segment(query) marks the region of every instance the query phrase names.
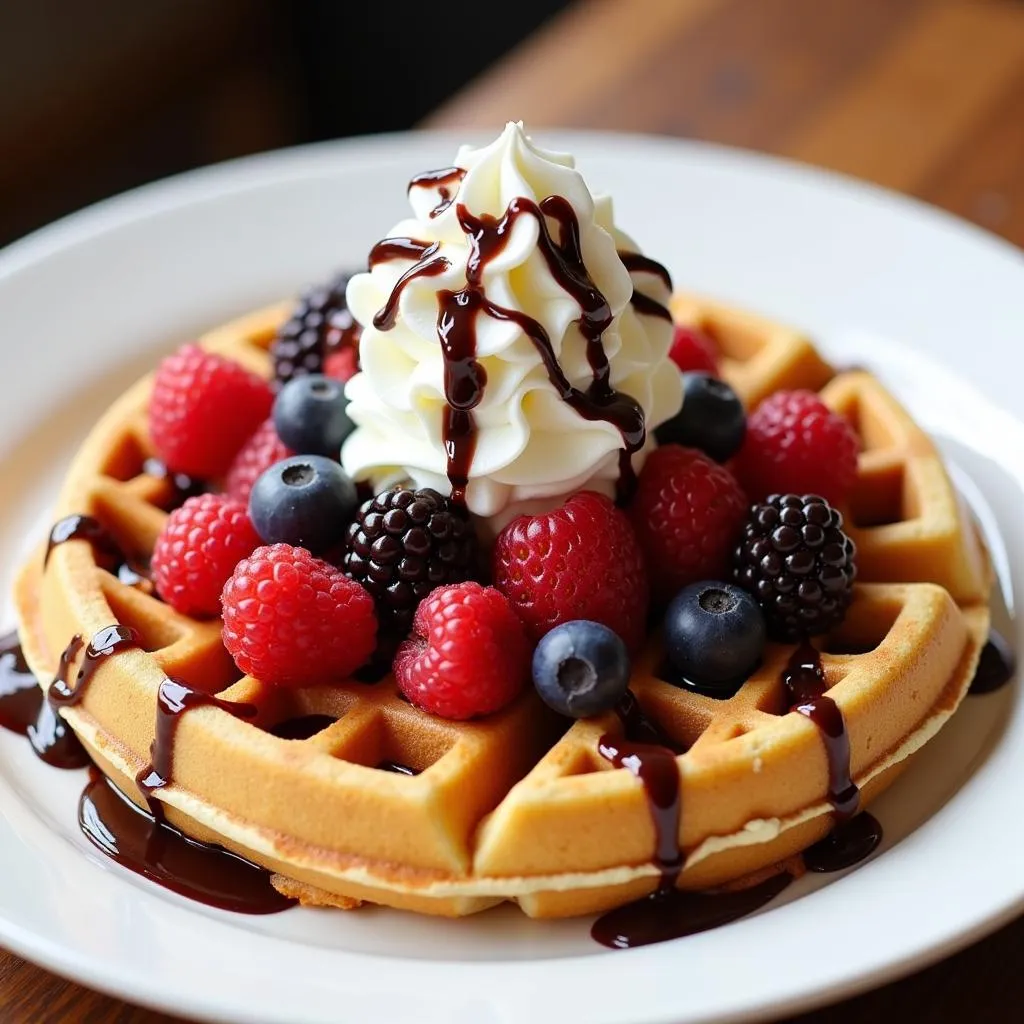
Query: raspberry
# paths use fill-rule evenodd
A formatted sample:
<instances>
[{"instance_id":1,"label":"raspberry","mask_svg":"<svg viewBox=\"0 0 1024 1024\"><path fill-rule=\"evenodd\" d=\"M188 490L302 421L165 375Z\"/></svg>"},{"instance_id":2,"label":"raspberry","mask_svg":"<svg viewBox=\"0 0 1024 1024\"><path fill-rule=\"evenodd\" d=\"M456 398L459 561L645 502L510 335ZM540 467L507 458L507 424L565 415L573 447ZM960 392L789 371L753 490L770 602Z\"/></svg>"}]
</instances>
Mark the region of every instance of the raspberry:
<instances>
[{"instance_id":1,"label":"raspberry","mask_svg":"<svg viewBox=\"0 0 1024 1024\"><path fill-rule=\"evenodd\" d=\"M239 669L267 684L284 687L298 687L343 680L367 661L375 647L377 623L372 599L365 590L334 567L301 548L280 544L258 548L238 565L223 589L223 642Z\"/></svg>"},{"instance_id":2,"label":"raspberry","mask_svg":"<svg viewBox=\"0 0 1024 1024\"><path fill-rule=\"evenodd\" d=\"M436 586L469 580L475 567L476 541L472 526L464 512L436 491L428 488L417 490L394 488L376 496L362 505L349 529L344 567L350 576L365 586L376 602L382 628L402 634L408 633L417 605Z\"/></svg>"},{"instance_id":3,"label":"raspberry","mask_svg":"<svg viewBox=\"0 0 1024 1024\"><path fill-rule=\"evenodd\" d=\"M669 444L657 449L648 457L640 474L637 491L628 512L645 557L654 597L657 602L666 602L685 586L700 581L727 578L731 556L749 507L743 490L730 472L697 450Z\"/></svg>"},{"instance_id":4,"label":"raspberry","mask_svg":"<svg viewBox=\"0 0 1024 1024\"><path fill-rule=\"evenodd\" d=\"M531 652L525 630L506 598L495 589L470 582L436 588L419 606L414 617L413 636L398 648L393 669L400 689L415 706L445 718L459 720L489 714L505 706L522 691L529 678Z\"/></svg>"},{"instance_id":5,"label":"raspberry","mask_svg":"<svg viewBox=\"0 0 1024 1024\"><path fill-rule=\"evenodd\" d=\"M791 640L828 631L842 621L852 597L852 588L856 573L856 546L843 530L843 516L822 498L814 495L772 495L767 501L752 508L734 558L734 576L737 583L753 595L762 607L769 632L777 640Z\"/></svg>"},{"instance_id":6,"label":"raspberry","mask_svg":"<svg viewBox=\"0 0 1024 1024\"><path fill-rule=\"evenodd\" d=\"M346 382L359 371L359 361L358 348L354 346L348 346L339 349L326 357L323 369L325 375L341 381Z\"/></svg>"},{"instance_id":7,"label":"raspberry","mask_svg":"<svg viewBox=\"0 0 1024 1024\"><path fill-rule=\"evenodd\" d=\"M348 310L345 294L351 273L340 273L326 284L312 288L301 297L290 318L279 330L271 346L276 386L283 385L295 377L325 372L325 358L336 350L355 346L361 329Z\"/></svg>"},{"instance_id":8,"label":"raspberry","mask_svg":"<svg viewBox=\"0 0 1024 1024\"><path fill-rule=\"evenodd\" d=\"M213 616L219 614L221 590L240 560L250 555L262 543L250 521L245 504L221 495L206 494L191 498L170 514L155 544L152 559L153 579L160 597L180 613L197 616Z\"/></svg>"},{"instance_id":9,"label":"raspberry","mask_svg":"<svg viewBox=\"0 0 1024 1024\"><path fill-rule=\"evenodd\" d=\"M206 479L220 478L227 472L235 456L260 423L269 416L273 401L272 391L265 382L237 363L189 344L162 361L157 371L149 407L149 424L152 441L160 457L172 471Z\"/></svg>"},{"instance_id":10,"label":"raspberry","mask_svg":"<svg viewBox=\"0 0 1024 1024\"><path fill-rule=\"evenodd\" d=\"M581 619L595 621L618 633L629 649L636 652L643 643L649 594L642 553L626 516L607 498L593 492L582 492L568 499L559 509L539 515L521 516L509 523L497 538L493 554L494 585L507 597L535 642L560 623Z\"/></svg>"},{"instance_id":11,"label":"raspberry","mask_svg":"<svg viewBox=\"0 0 1024 1024\"><path fill-rule=\"evenodd\" d=\"M703 372L719 377L718 353L716 344L706 333L694 327L682 325L676 325L669 356L682 372Z\"/></svg>"},{"instance_id":12,"label":"raspberry","mask_svg":"<svg viewBox=\"0 0 1024 1024\"><path fill-rule=\"evenodd\" d=\"M252 488L259 476L274 464L296 454L279 439L272 418L263 422L243 446L234 459L225 479L225 491L230 497L247 504Z\"/></svg>"},{"instance_id":13,"label":"raspberry","mask_svg":"<svg viewBox=\"0 0 1024 1024\"><path fill-rule=\"evenodd\" d=\"M834 504L840 504L847 498L856 477L859 438L848 422L825 405L817 394L809 391L782 391L768 397L748 418L745 442L737 458L736 470L751 499L760 500L773 493L820 494Z\"/></svg>"}]
</instances>

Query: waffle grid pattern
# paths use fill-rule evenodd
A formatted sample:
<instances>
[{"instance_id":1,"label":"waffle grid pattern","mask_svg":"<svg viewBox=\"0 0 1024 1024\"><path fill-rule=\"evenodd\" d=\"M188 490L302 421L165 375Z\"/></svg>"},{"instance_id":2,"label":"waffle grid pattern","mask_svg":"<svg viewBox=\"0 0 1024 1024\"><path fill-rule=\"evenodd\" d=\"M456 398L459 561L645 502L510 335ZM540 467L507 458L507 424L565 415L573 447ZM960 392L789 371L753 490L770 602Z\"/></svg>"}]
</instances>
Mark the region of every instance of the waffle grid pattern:
<instances>
[{"instance_id":1,"label":"waffle grid pattern","mask_svg":"<svg viewBox=\"0 0 1024 1024\"><path fill-rule=\"evenodd\" d=\"M599 735L621 729L614 715L565 726L528 693L506 711L477 723L449 723L420 713L400 697L393 679L281 693L238 674L219 641L219 621L201 622L179 615L142 589L127 586L97 566L87 543L59 548L46 574L30 566L19 584L19 603L33 661L51 667L71 632L89 633L115 620L138 629L151 661L137 651L102 672L69 720L118 784L136 799L133 776L148 759L159 681L165 673L229 701L254 703L260 711L253 723L208 706L184 715L176 739L173 784L161 792L171 820L202 838L215 839L299 882L310 901L342 905L359 897L429 912L461 915L512 897L536 917L602 910L652 889L657 871L650 862L654 833L642 789L625 770L615 770L596 753ZM675 297L673 314L710 332L724 353L724 373L749 406L780 387L812 387L854 422L863 441L858 484L847 517L861 553L861 580L845 624L822 643L825 674L849 723L853 773L868 799L899 771L893 756L914 736L938 727L960 700L987 629L988 562L929 441L870 373L834 374L808 341L783 327L694 298ZM660 646L655 637L634 670L633 689L645 711L687 752L680 759L684 811L681 841L689 856L681 884L694 888L726 883L779 862L822 836L828 827L826 759L814 726L785 709L780 673L793 647L771 645L761 667L730 700L719 701L680 690L660 678ZM95 514L132 556L148 557L173 499L173 486L141 472L150 450L145 418L146 380L117 404L84 447L61 498L60 511ZM266 375L270 340L289 307L279 305L212 332L203 343ZM269 731L285 720L314 714L334 721L307 739L281 740ZM375 766L392 760L419 772L407 777Z\"/></svg>"}]
</instances>

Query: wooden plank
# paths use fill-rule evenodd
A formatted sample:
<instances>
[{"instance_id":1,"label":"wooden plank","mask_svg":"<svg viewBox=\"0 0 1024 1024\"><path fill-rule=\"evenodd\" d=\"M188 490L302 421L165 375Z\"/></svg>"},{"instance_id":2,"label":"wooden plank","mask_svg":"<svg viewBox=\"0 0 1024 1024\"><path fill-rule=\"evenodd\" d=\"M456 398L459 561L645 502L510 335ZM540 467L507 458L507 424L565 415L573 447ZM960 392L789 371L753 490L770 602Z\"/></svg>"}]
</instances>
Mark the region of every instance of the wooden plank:
<instances>
[{"instance_id":1,"label":"wooden plank","mask_svg":"<svg viewBox=\"0 0 1024 1024\"><path fill-rule=\"evenodd\" d=\"M980 127L966 135L954 158L938 169L916 191L921 197L1000 234L1019 245L1024 246L1024 68L1015 83Z\"/></svg>"},{"instance_id":2,"label":"wooden plank","mask_svg":"<svg viewBox=\"0 0 1024 1024\"><path fill-rule=\"evenodd\" d=\"M913 190L941 163L948 161L973 128L1012 86L1024 63L1024 6L988 2L956 4L936 3L925 10L851 83L846 93L823 109L816 118L779 145L781 150L792 157L850 173L896 189Z\"/></svg>"},{"instance_id":3,"label":"wooden plank","mask_svg":"<svg viewBox=\"0 0 1024 1024\"><path fill-rule=\"evenodd\" d=\"M609 86L629 79L647 60L650 50L660 39L676 37L726 0L585 0L566 9L515 50L423 121L423 127L499 127L509 119L524 119L532 127L575 125L574 113L597 93L603 93Z\"/></svg>"}]
</instances>

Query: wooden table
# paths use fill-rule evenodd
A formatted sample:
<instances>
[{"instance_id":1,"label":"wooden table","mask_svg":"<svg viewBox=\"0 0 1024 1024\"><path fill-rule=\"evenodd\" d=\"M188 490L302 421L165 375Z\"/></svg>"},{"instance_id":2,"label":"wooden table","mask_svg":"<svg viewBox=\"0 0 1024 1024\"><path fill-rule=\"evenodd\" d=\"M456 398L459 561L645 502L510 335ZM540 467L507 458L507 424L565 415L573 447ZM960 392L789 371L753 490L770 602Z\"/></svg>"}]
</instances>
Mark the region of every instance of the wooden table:
<instances>
[{"instance_id":1,"label":"wooden table","mask_svg":"<svg viewBox=\"0 0 1024 1024\"><path fill-rule=\"evenodd\" d=\"M498 129L509 118L523 118L529 127L581 127L663 133L754 148L830 167L921 197L1024 245L1024 3L996 0L580 0L426 120L425 127ZM832 1008L789 1019L789 1024L885 1024L909 1021L1001 1022L1021 1019L1024 990L1019 951L1024 949L1023 919L935 967ZM90 992L7 955L0 954L0 1019L11 1024L157 1024L174 1020ZM794 950L793 970L813 972L814 954ZM936 879L936 899L942 899L942 879Z\"/></svg>"}]
</instances>

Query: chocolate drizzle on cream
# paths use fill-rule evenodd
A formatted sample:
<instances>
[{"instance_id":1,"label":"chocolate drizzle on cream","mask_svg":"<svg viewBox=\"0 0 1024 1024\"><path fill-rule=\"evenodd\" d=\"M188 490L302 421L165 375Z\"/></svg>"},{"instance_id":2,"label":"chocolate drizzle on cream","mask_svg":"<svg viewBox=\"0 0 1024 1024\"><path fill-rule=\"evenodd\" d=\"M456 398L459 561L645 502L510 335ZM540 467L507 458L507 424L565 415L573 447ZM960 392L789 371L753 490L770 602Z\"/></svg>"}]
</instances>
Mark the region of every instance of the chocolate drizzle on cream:
<instances>
[{"instance_id":1,"label":"chocolate drizzle on cream","mask_svg":"<svg viewBox=\"0 0 1024 1024\"><path fill-rule=\"evenodd\" d=\"M464 287L458 290L438 289L437 332L443 355L446 408L442 429L453 500L463 504L476 444L477 429L473 411L482 400L487 380L485 368L477 358L476 320L479 315L518 326L538 352L550 382L564 402L586 420L611 423L621 434L619 498L626 501L636 485L631 456L642 448L646 438L645 412L636 400L611 386L611 370L602 338L614 319L609 304L590 276L582 257L578 219L568 200L552 194L538 204L525 197L514 198L501 217L472 214L462 203L456 205L457 218L470 243ZM555 280L580 306L579 324L593 378L584 390L572 384L560 365L551 339L541 323L524 313L497 304L487 296L483 281L485 268L505 249L517 220L526 215L538 223L538 248ZM395 325L401 295L413 280L444 274L452 265L440 252L440 243L427 243L407 238L386 238L370 251L370 267L391 259L413 259L417 261L399 277L386 303L373 319L374 327L385 332ZM414 178L409 187L438 186L443 202L431 214L435 216L455 200L445 191L465 173L453 167ZM670 283L666 268L638 254L621 254L628 269L652 273ZM634 290L633 301L638 311L661 317L670 316L663 305ZM549 228L549 219L557 226L557 239Z\"/></svg>"},{"instance_id":2,"label":"chocolate drizzle on cream","mask_svg":"<svg viewBox=\"0 0 1024 1024\"><path fill-rule=\"evenodd\" d=\"M409 182L407 191L411 192L414 188L433 188L437 190L440 202L429 214L431 219L436 218L451 206L458 186L466 175L466 170L458 167L448 167L422 173L414 178Z\"/></svg>"}]
</instances>

